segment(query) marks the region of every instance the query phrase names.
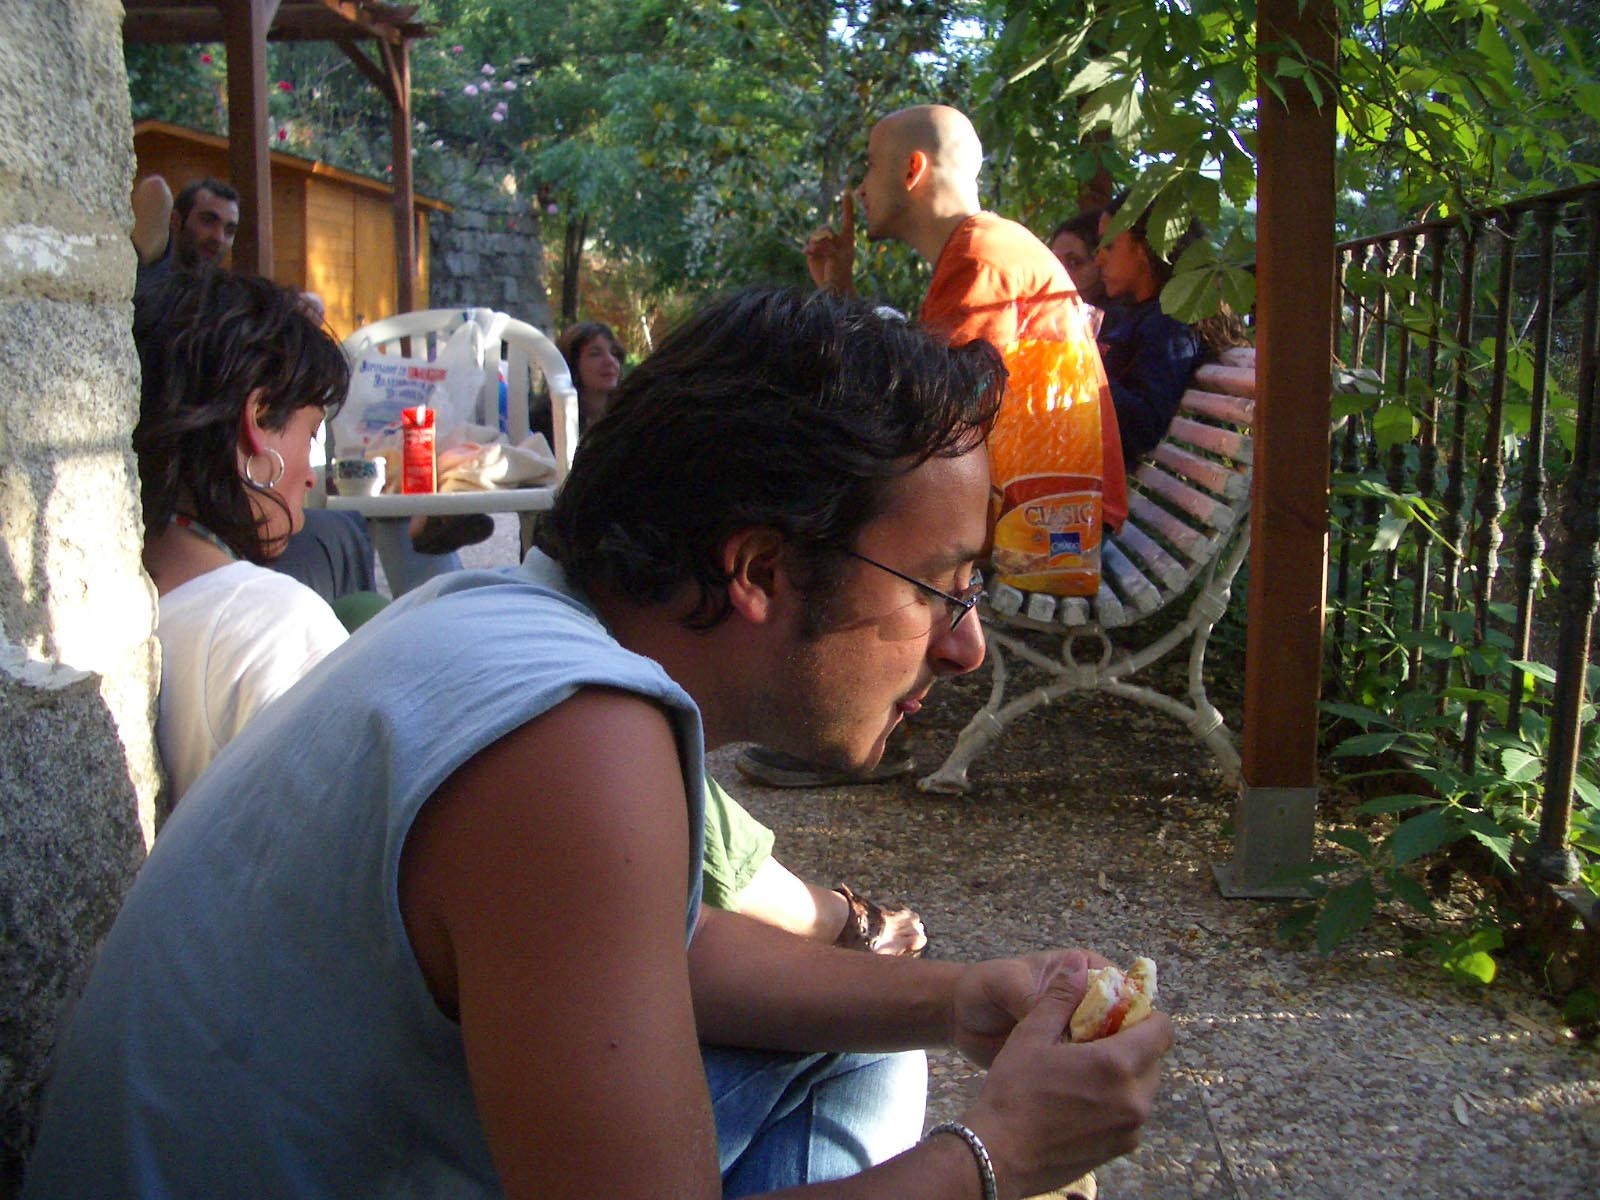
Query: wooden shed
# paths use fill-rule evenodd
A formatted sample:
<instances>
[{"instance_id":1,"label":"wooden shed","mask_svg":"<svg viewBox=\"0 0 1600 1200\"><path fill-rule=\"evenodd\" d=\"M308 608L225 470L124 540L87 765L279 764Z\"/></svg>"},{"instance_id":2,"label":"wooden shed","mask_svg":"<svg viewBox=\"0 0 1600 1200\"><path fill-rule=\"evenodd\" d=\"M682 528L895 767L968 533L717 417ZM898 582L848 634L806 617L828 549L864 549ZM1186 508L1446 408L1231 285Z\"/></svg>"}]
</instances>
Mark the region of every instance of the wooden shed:
<instances>
[{"instance_id":1,"label":"wooden shed","mask_svg":"<svg viewBox=\"0 0 1600 1200\"><path fill-rule=\"evenodd\" d=\"M329 326L342 339L359 327L398 312L393 189L388 184L321 163L274 151L270 156L273 242L271 278L280 283L318 293L325 301ZM155 173L164 176L175 194L187 183L205 177L229 178L229 150L227 138L149 119L135 125L136 180ZM415 242L418 258L416 309L429 307L429 224L433 213L451 211L450 205L418 194L415 198Z\"/></svg>"}]
</instances>

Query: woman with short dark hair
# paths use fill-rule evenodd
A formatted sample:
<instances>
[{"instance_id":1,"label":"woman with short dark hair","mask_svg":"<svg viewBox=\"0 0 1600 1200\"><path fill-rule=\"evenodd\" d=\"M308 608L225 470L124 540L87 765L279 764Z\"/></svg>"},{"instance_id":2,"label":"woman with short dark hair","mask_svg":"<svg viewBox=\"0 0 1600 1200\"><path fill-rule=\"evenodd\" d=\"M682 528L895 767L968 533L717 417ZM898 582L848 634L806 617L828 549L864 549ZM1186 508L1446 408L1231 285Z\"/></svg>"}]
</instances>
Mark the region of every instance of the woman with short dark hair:
<instances>
[{"instance_id":1,"label":"woman with short dark hair","mask_svg":"<svg viewBox=\"0 0 1600 1200\"><path fill-rule=\"evenodd\" d=\"M345 639L345 629L327 603L305 585L264 567L303 524L303 501L314 484L310 445L327 412L344 400L349 369L342 351L307 314L297 293L259 278L205 270L175 275L138 299L133 330L142 368L141 412L132 440L139 466L145 533L143 562L156 587L163 663L156 735L176 802L225 743L254 715Z\"/></svg>"}]
</instances>

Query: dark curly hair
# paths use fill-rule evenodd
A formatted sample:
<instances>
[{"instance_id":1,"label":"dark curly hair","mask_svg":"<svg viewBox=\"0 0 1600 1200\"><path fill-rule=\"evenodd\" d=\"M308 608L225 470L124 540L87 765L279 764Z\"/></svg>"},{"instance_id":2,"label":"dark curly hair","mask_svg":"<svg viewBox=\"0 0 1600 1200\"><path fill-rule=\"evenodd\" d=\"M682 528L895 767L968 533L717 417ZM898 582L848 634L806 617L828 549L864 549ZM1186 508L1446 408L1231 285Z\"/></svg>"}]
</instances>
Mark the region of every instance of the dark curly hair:
<instances>
[{"instance_id":1,"label":"dark curly hair","mask_svg":"<svg viewBox=\"0 0 1600 1200\"><path fill-rule=\"evenodd\" d=\"M1096 207L1082 211L1072 217L1061 221L1044 240L1048 246L1064 233L1079 238L1092 255L1099 241L1099 220L1105 209Z\"/></svg>"},{"instance_id":2,"label":"dark curly hair","mask_svg":"<svg viewBox=\"0 0 1600 1200\"><path fill-rule=\"evenodd\" d=\"M709 305L670 334L624 381L608 414L579 445L572 470L535 538L580 588L604 587L637 603L663 603L691 581L700 593L687 627L710 629L730 611L719 551L731 534L750 527L775 528L798 554L810 598L824 596L860 529L884 510L890 483L933 457L955 457L982 444L998 410L1006 373L996 350L981 340L957 348L861 301L790 289L750 288Z\"/></svg>"},{"instance_id":3,"label":"dark curly hair","mask_svg":"<svg viewBox=\"0 0 1600 1200\"><path fill-rule=\"evenodd\" d=\"M316 405L335 412L348 391L349 366L343 351L307 313L298 293L261 278L204 268L174 274L136 299L133 331L142 371L140 418L132 436L141 480L141 499L146 530L161 531L180 513L197 519L241 557L260 564L271 557L249 495L264 495L286 509L277 493L250 488L241 477L237 460L241 417L254 392L265 408L259 423L269 430L282 430L295 410Z\"/></svg>"}]
</instances>

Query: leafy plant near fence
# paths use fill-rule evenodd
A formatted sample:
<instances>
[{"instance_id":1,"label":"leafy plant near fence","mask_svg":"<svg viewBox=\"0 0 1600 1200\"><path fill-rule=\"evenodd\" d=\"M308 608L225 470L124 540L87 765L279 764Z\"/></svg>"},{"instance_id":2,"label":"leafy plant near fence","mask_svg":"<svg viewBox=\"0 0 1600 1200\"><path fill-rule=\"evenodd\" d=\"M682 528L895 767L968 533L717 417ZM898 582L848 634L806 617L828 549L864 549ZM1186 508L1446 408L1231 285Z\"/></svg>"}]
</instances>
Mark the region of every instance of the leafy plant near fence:
<instances>
[{"instance_id":1,"label":"leafy plant near fence","mask_svg":"<svg viewBox=\"0 0 1600 1200\"><path fill-rule=\"evenodd\" d=\"M1511 634L1517 610L1491 590L1479 611L1477 533L1485 518L1473 506L1479 488L1492 486L1477 471L1490 428L1500 428L1507 459L1508 512L1514 512L1522 457L1542 431L1530 428L1526 346L1508 345L1505 396L1496 427L1479 392L1461 409L1416 373L1404 384L1375 382L1338 400L1336 417L1355 424L1336 435L1336 447L1351 439L1333 481L1328 657L1324 683L1325 741L1329 771L1359 799L1348 825L1328 831L1329 852L1295 875L1311 895L1284 921L1284 935L1308 934L1328 953L1388 907L1425 918L1439 930L1416 945L1455 978L1489 984L1511 952L1537 967L1541 984L1566 995L1571 1019L1593 1020L1600 1012L1600 998L1554 964L1560 948L1537 944L1514 881L1535 836L1544 795L1554 666L1535 657L1518 657ZM1439 338L1440 379L1450 379L1457 364L1476 382L1491 372L1495 341L1474 336L1464 345L1438 333L1440 316L1405 280L1349 279L1357 305L1387 289L1391 328L1419 347L1427 330ZM1583 709L1570 845L1579 858L1581 884L1600 893L1600 732L1591 702ZM1446 501L1418 487L1419 431L1433 417L1441 444L1457 419L1463 422L1465 484L1460 509L1470 518L1453 546ZM1548 400L1553 486L1560 481L1572 443L1572 399L1553 385ZM1542 563L1533 594L1543 620L1554 622L1557 561ZM1442 567L1458 549L1462 555L1453 595ZM1419 576L1427 594L1422 622L1414 621ZM1586 693L1591 698L1600 686L1600 668L1589 667ZM1450 888L1451 877L1465 874L1472 886ZM1417 573L1419 554L1433 566Z\"/></svg>"}]
</instances>

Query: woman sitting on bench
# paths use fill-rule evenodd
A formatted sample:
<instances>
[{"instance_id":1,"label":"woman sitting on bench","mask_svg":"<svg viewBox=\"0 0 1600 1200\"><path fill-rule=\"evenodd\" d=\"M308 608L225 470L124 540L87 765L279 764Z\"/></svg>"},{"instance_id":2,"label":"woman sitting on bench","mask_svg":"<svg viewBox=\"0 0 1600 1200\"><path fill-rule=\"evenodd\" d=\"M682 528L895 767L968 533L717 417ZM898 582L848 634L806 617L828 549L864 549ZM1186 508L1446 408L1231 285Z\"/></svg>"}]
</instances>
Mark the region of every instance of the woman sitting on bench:
<instances>
[{"instance_id":1,"label":"woman sitting on bench","mask_svg":"<svg viewBox=\"0 0 1600 1200\"><path fill-rule=\"evenodd\" d=\"M1096 254L1101 284L1110 300L1099 336L1099 345L1119 425L1124 461L1130 470L1164 438L1195 367L1216 357L1226 347L1247 344L1231 312L1190 327L1162 311L1159 294L1173 274L1173 263L1203 232L1194 221L1169 250L1170 259L1157 254L1147 239L1148 208L1129 228L1106 240L1113 216L1127 199L1124 192L1107 205L1100 218L1101 243Z\"/></svg>"}]
</instances>

